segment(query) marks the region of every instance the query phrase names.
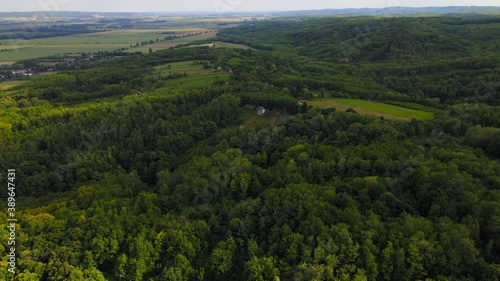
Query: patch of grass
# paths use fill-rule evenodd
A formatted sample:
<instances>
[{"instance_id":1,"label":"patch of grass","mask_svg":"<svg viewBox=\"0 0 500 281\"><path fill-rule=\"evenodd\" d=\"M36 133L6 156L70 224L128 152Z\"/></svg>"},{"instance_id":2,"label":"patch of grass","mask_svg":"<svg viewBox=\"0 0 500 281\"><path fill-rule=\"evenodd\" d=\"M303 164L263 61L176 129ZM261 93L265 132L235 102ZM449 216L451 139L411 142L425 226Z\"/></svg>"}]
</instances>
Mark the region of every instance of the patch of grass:
<instances>
[{"instance_id":1,"label":"patch of grass","mask_svg":"<svg viewBox=\"0 0 500 281\"><path fill-rule=\"evenodd\" d=\"M185 89L198 88L211 85L216 82L221 81L229 81L230 75L225 73L211 72L213 71L208 69L209 73L201 74L173 79L167 80L164 85L163 89L167 88L176 90L177 89Z\"/></svg>"},{"instance_id":2,"label":"patch of grass","mask_svg":"<svg viewBox=\"0 0 500 281\"><path fill-rule=\"evenodd\" d=\"M231 58L230 60L229 58L228 64L232 66L238 66L242 64L242 59L240 58Z\"/></svg>"},{"instance_id":3,"label":"patch of grass","mask_svg":"<svg viewBox=\"0 0 500 281\"><path fill-rule=\"evenodd\" d=\"M378 102L364 100L350 99L320 99L316 100L305 101L310 105L321 108L330 108L334 107L340 110L346 110L350 108L361 114L377 116L382 116L388 119L409 121L413 118L423 120L430 120L434 118L434 113L432 112L425 111L407 108L399 106Z\"/></svg>"},{"instance_id":4,"label":"patch of grass","mask_svg":"<svg viewBox=\"0 0 500 281\"><path fill-rule=\"evenodd\" d=\"M16 61L8 60L4 60L0 61L0 66L3 65L12 65L16 63Z\"/></svg>"},{"instance_id":5,"label":"patch of grass","mask_svg":"<svg viewBox=\"0 0 500 281\"><path fill-rule=\"evenodd\" d=\"M435 112L434 113L439 111L439 109L422 105L421 104L405 102L391 101L384 102L384 103L393 105L421 111L431 112Z\"/></svg>"},{"instance_id":6,"label":"patch of grass","mask_svg":"<svg viewBox=\"0 0 500 281\"><path fill-rule=\"evenodd\" d=\"M242 49L251 49L251 48L245 45L241 44L237 44L229 43L218 41L214 41L213 43L209 43L197 45L188 46L191 47L198 47L205 46L219 48L223 48Z\"/></svg>"},{"instance_id":7,"label":"patch of grass","mask_svg":"<svg viewBox=\"0 0 500 281\"><path fill-rule=\"evenodd\" d=\"M60 73L57 71L52 71L48 72L44 72L39 74L41 76L47 76L54 75Z\"/></svg>"},{"instance_id":8,"label":"patch of grass","mask_svg":"<svg viewBox=\"0 0 500 281\"><path fill-rule=\"evenodd\" d=\"M181 62L178 62L161 65L154 68L159 71L163 74L187 73L188 74L201 74L212 73L212 69L203 69L203 66L199 64L197 65L193 64L193 61L185 61Z\"/></svg>"},{"instance_id":9,"label":"patch of grass","mask_svg":"<svg viewBox=\"0 0 500 281\"><path fill-rule=\"evenodd\" d=\"M242 44L227 43L225 42L216 41L215 43L215 47L218 48L220 47L225 48L242 49L250 49L252 48L246 45Z\"/></svg>"},{"instance_id":10,"label":"patch of grass","mask_svg":"<svg viewBox=\"0 0 500 281\"><path fill-rule=\"evenodd\" d=\"M7 90L16 86L29 82L29 81L24 80L22 81L7 81L0 83L0 90Z\"/></svg>"},{"instance_id":11,"label":"patch of grass","mask_svg":"<svg viewBox=\"0 0 500 281\"><path fill-rule=\"evenodd\" d=\"M201 64L196 65L191 61L179 62L171 63L155 67L155 69L163 75L187 74L185 76L166 80L162 89L175 89L180 88L184 89L191 88L197 88L205 86L209 86L218 81L230 81L230 74L223 71L214 71L211 69L204 69Z\"/></svg>"}]
</instances>

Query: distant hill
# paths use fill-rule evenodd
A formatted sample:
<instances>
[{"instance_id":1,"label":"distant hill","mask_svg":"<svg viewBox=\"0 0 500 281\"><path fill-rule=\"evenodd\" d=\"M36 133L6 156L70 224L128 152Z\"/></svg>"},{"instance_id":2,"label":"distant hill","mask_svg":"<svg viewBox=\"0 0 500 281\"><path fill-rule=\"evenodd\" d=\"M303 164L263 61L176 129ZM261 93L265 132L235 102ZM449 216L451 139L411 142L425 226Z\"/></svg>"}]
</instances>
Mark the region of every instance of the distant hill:
<instances>
[{"instance_id":1,"label":"distant hill","mask_svg":"<svg viewBox=\"0 0 500 281\"><path fill-rule=\"evenodd\" d=\"M476 54L498 52L499 39L496 35L500 24L500 17L480 18L428 17L413 18L393 17L330 17L326 18L285 20L279 19L272 21L255 23L231 29L222 30L219 34L220 40L229 42L246 44L255 48L268 49L268 46L289 51L327 61L338 62L395 60L410 60L415 61L440 58L456 58Z\"/></svg>"},{"instance_id":2,"label":"distant hill","mask_svg":"<svg viewBox=\"0 0 500 281\"><path fill-rule=\"evenodd\" d=\"M129 18L153 16L209 16L216 17L223 16L230 17L253 16L293 17L312 16L399 16L410 17L433 16L481 17L496 15L500 15L500 6L451 6L449 7L399 7L377 8L361 8L310 10L269 12L271 11L235 11L222 13L214 11L195 11L177 12L173 11L131 12L101 12L57 11L4 12L0 12L0 17L24 17L28 18L37 17L41 18L46 17L71 18L88 18L97 15L105 17L114 17Z\"/></svg>"},{"instance_id":3,"label":"distant hill","mask_svg":"<svg viewBox=\"0 0 500 281\"><path fill-rule=\"evenodd\" d=\"M379 8L337 9L312 10L277 12L272 14L275 16L326 16L331 15L342 16L407 16L405 17L413 16L417 17L422 16L461 16L476 17L496 15L500 15L500 6L451 6L449 7L397 7Z\"/></svg>"}]
</instances>

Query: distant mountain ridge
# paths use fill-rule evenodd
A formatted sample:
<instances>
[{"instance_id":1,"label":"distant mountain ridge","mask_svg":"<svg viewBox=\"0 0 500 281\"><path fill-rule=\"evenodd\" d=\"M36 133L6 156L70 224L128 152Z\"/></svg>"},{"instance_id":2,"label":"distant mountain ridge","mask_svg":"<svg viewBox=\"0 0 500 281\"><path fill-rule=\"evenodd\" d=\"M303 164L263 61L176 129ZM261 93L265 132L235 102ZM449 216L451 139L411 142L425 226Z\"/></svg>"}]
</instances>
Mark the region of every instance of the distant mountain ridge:
<instances>
[{"instance_id":1,"label":"distant mountain ridge","mask_svg":"<svg viewBox=\"0 0 500 281\"><path fill-rule=\"evenodd\" d=\"M336 62L404 60L417 61L435 59L467 57L475 54L492 55L497 53L500 41L495 35L500 24L500 17L469 18L463 17L380 17L373 16L359 17L331 17L326 17L297 20L286 20L262 21L249 25L221 30L219 34L219 40L234 43L244 44L263 50L270 46L288 52L296 52L301 55L318 59L325 61Z\"/></svg>"},{"instance_id":2,"label":"distant mountain ridge","mask_svg":"<svg viewBox=\"0 0 500 281\"><path fill-rule=\"evenodd\" d=\"M359 8L337 9L310 10L298 11L289 11L273 13L276 16L309 16L334 15L357 16L365 16L369 15L374 16L431 16L435 15L448 16L457 15L455 16L474 15L485 15L489 16L494 15L500 15L500 6L459 6L437 7L404 7L394 6L396 7L378 8Z\"/></svg>"},{"instance_id":3,"label":"distant mountain ridge","mask_svg":"<svg viewBox=\"0 0 500 281\"><path fill-rule=\"evenodd\" d=\"M163 16L173 15L177 16L181 15L190 16L196 15L207 16L218 16L223 15L229 17L243 15L264 15L280 17L301 16L327 16L331 15L344 16L438 16L436 15L444 16L479 17L496 15L500 16L500 6L459 6L437 7L403 7L396 6L384 8L357 8L335 9L308 10L290 11L233 11L221 13L214 11L170 11L148 12L92 12L70 11L40 11L18 12L0 12L0 17L67 17L71 18L90 17L97 15L112 17L139 17L156 15Z\"/></svg>"}]
</instances>

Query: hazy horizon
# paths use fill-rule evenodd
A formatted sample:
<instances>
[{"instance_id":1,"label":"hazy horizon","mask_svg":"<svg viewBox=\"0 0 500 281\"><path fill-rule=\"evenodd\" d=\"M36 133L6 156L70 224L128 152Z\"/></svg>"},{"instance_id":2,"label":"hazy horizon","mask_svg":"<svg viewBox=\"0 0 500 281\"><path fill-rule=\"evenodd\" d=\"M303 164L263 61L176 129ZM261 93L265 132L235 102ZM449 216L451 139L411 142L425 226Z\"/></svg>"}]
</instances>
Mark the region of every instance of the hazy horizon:
<instances>
[{"instance_id":1,"label":"hazy horizon","mask_svg":"<svg viewBox=\"0 0 500 281\"><path fill-rule=\"evenodd\" d=\"M202 0L178 2L180 1L144 0L136 2L127 2L115 0L109 0L104 3L100 0L17 0L19 1L4 3L0 8L0 12L21 12L44 11L69 11L92 12L196 12L200 11L205 12L237 12L260 11L285 11L331 9L365 8L410 7L436 7L459 6L500 6L497 0L440 0L377 0L373 1L361 0L355 0L339 3L334 3L328 0L305 1L265 0Z\"/></svg>"}]
</instances>

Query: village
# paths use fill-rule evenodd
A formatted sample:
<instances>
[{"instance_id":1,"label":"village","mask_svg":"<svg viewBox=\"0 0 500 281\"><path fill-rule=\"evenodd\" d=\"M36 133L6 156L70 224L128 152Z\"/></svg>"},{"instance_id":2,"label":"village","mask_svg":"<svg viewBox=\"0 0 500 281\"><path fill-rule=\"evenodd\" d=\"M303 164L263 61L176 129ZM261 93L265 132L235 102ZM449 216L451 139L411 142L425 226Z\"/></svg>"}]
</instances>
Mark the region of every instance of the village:
<instances>
[{"instance_id":1,"label":"village","mask_svg":"<svg viewBox=\"0 0 500 281\"><path fill-rule=\"evenodd\" d=\"M105 52L98 52L100 53L81 54L69 56L59 56L37 59L31 59L20 61L13 65L0 65L0 81L24 80L30 77L38 75L71 69L76 62L88 62L98 60L102 60L110 55Z\"/></svg>"}]
</instances>

